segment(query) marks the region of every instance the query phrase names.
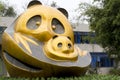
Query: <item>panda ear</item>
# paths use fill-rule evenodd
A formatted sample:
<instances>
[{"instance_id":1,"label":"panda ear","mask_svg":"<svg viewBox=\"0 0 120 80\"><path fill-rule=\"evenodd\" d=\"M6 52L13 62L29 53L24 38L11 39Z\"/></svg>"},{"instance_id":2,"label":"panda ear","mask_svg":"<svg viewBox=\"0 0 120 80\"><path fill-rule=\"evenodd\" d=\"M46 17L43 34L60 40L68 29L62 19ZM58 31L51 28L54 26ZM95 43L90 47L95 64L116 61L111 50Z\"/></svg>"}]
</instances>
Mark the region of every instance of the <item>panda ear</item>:
<instances>
[{"instance_id":1,"label":"panda ear","mask_svg":"<svg viewBox=\"0 0 120 80\"><path fill-rule=\"evenodd\" d=\"M61 12L68 18L68 14L67 10L66 10L63 8L56 8Z\"/></svg>"},{"instance_id":2,"label":"panda ear","mask_svg":"<svg viewBox=\"0 0 120 80\"><path fill-rule=\"evenodd\" d=\"M28 8L34 5L41 5L43 4L39 1L37 0L33 0L30 2L29 3L27 7Z\"/></svg>"}]
</instances>

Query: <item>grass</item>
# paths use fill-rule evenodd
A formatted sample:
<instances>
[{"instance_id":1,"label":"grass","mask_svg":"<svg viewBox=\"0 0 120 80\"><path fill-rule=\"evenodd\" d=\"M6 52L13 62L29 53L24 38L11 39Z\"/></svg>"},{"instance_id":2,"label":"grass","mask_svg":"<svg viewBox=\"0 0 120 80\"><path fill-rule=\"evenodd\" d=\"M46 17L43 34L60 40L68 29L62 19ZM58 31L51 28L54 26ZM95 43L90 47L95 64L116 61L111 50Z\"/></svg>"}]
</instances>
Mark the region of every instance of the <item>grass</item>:
<instances>
[{"instance_id":1,"label":"grass","mask_svg":"<svg viewBox=\"0 0 120 80\"><path fill-rule=\"evenodd\" d=\"M120 80L120 76L112 75L85 75L87 76L75 77L63 77L65 78L61 77L59 78L55 77L51 77L46 79L44 78L31 78L33 79L27 78L10 78L4 77L0 77L0 80Z\"/></svg>"}]
</instances>

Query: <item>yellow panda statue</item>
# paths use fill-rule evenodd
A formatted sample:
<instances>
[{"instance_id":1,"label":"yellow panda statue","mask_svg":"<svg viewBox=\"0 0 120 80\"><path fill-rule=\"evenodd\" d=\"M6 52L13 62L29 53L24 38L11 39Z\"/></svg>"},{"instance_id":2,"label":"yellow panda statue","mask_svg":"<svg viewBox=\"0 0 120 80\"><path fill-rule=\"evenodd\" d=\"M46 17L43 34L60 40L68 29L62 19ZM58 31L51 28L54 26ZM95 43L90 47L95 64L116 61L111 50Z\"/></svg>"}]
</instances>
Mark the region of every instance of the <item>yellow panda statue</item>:
<instances>
[{"instance_id":1,"label":"yellow panda statue","mask_svg":"<svg viewBox=\"0 0 120 80\"><path fill-rule=\"evenodd\" d=\"M28 8L25 12L20 15L4 32L2 38L2 55L6 68L8 72L11 77L52 77L71 76L77 76L84 75L86 72L91 62L91 57L89 53L85 51L80 50L77 46L74 45L74 40L73 31L71 26L67 19L68 15L66 10L62 8L58 8L58 9L48 6L46 6L42 5L39 1L35 0L29 3Z\"/></svg>"}]
</instances>

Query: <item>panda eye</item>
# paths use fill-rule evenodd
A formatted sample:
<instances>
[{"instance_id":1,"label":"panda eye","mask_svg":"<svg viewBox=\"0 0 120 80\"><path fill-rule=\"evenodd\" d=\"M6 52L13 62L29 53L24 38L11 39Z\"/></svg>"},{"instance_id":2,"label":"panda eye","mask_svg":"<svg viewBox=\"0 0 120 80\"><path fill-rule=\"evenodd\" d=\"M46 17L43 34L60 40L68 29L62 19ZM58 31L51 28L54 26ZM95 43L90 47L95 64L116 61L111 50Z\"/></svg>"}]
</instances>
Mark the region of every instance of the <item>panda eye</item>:
<instances>
[{"instance_id":1,"label":"panda eye","mask_svg":"<svg viewBox=\"0 0 120 80\"><path fill-rule=\"evenodd\" d=\"M41 16L37 15L32 17L28 20L27 24L27 28L31 29L33 29L31 30L36 29L40 26L41 22Z\"/></svg>"},{"instance_id":2,"label":"panda eye","mask_svg":"<svg viewBox=\"0 0 120 80\"><path fill-rule=\"evenodd\" d=\"M58 19L54 18L53 17L52 24L52 28L55 33L61 34L65 32L63 25Z\"/></svg>"}]
</instances>

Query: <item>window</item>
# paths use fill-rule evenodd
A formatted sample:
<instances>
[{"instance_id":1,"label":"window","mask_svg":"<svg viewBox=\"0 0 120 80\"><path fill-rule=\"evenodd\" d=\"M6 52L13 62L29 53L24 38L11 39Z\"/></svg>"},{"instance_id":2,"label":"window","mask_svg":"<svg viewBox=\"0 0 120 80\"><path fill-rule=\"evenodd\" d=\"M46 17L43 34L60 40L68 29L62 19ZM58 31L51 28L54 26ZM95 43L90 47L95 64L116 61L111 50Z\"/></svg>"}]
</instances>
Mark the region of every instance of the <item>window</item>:
<instances>
[{"instance_id":1,"label":"window","mask_svg":"<svg viewBox=\"0 0 120 80\"><path fill-rule=\"evenodd\" d=\"M90 39L95 37L95 34L90 32L76 32L75 30L74 35L75 44L76 43L84 43L89 44L90 43ZM95 41L94 42L95 44Z\"/></svg>"},{"instance_id":2,"label":"window","mask_svg":"<svg viewBox=\"0 0 120 80\"><path fill-rule=\"evenodd\" d=\"M114 59L113 58L109 58L107 54L108 53L97 52L93 52L91 53L92 59L91 66L92 68L101 67L113 67L114 63L113 65L114 62Z\"/></svg>"},{"instance_id":3,"label":"window","mask_svg":"<svg viewBox=\"0 0 120 80\"><path fill-rule=\"evenodd\" d=\"M0 26L0 34L2 34L6 28L7 27Z\"/></svg>"},{"instance_id":4,"label":"window","mask_svg":"<svg viewBox=\"0 0 120 80\"><path fill-rule=\"evenodd\" d=\"M113 65L113 59L109 59L108 57L101 57L100 62L101 60L101 62L100 66L103 67L112 67Z\"/></svg>"}]
</instances>

